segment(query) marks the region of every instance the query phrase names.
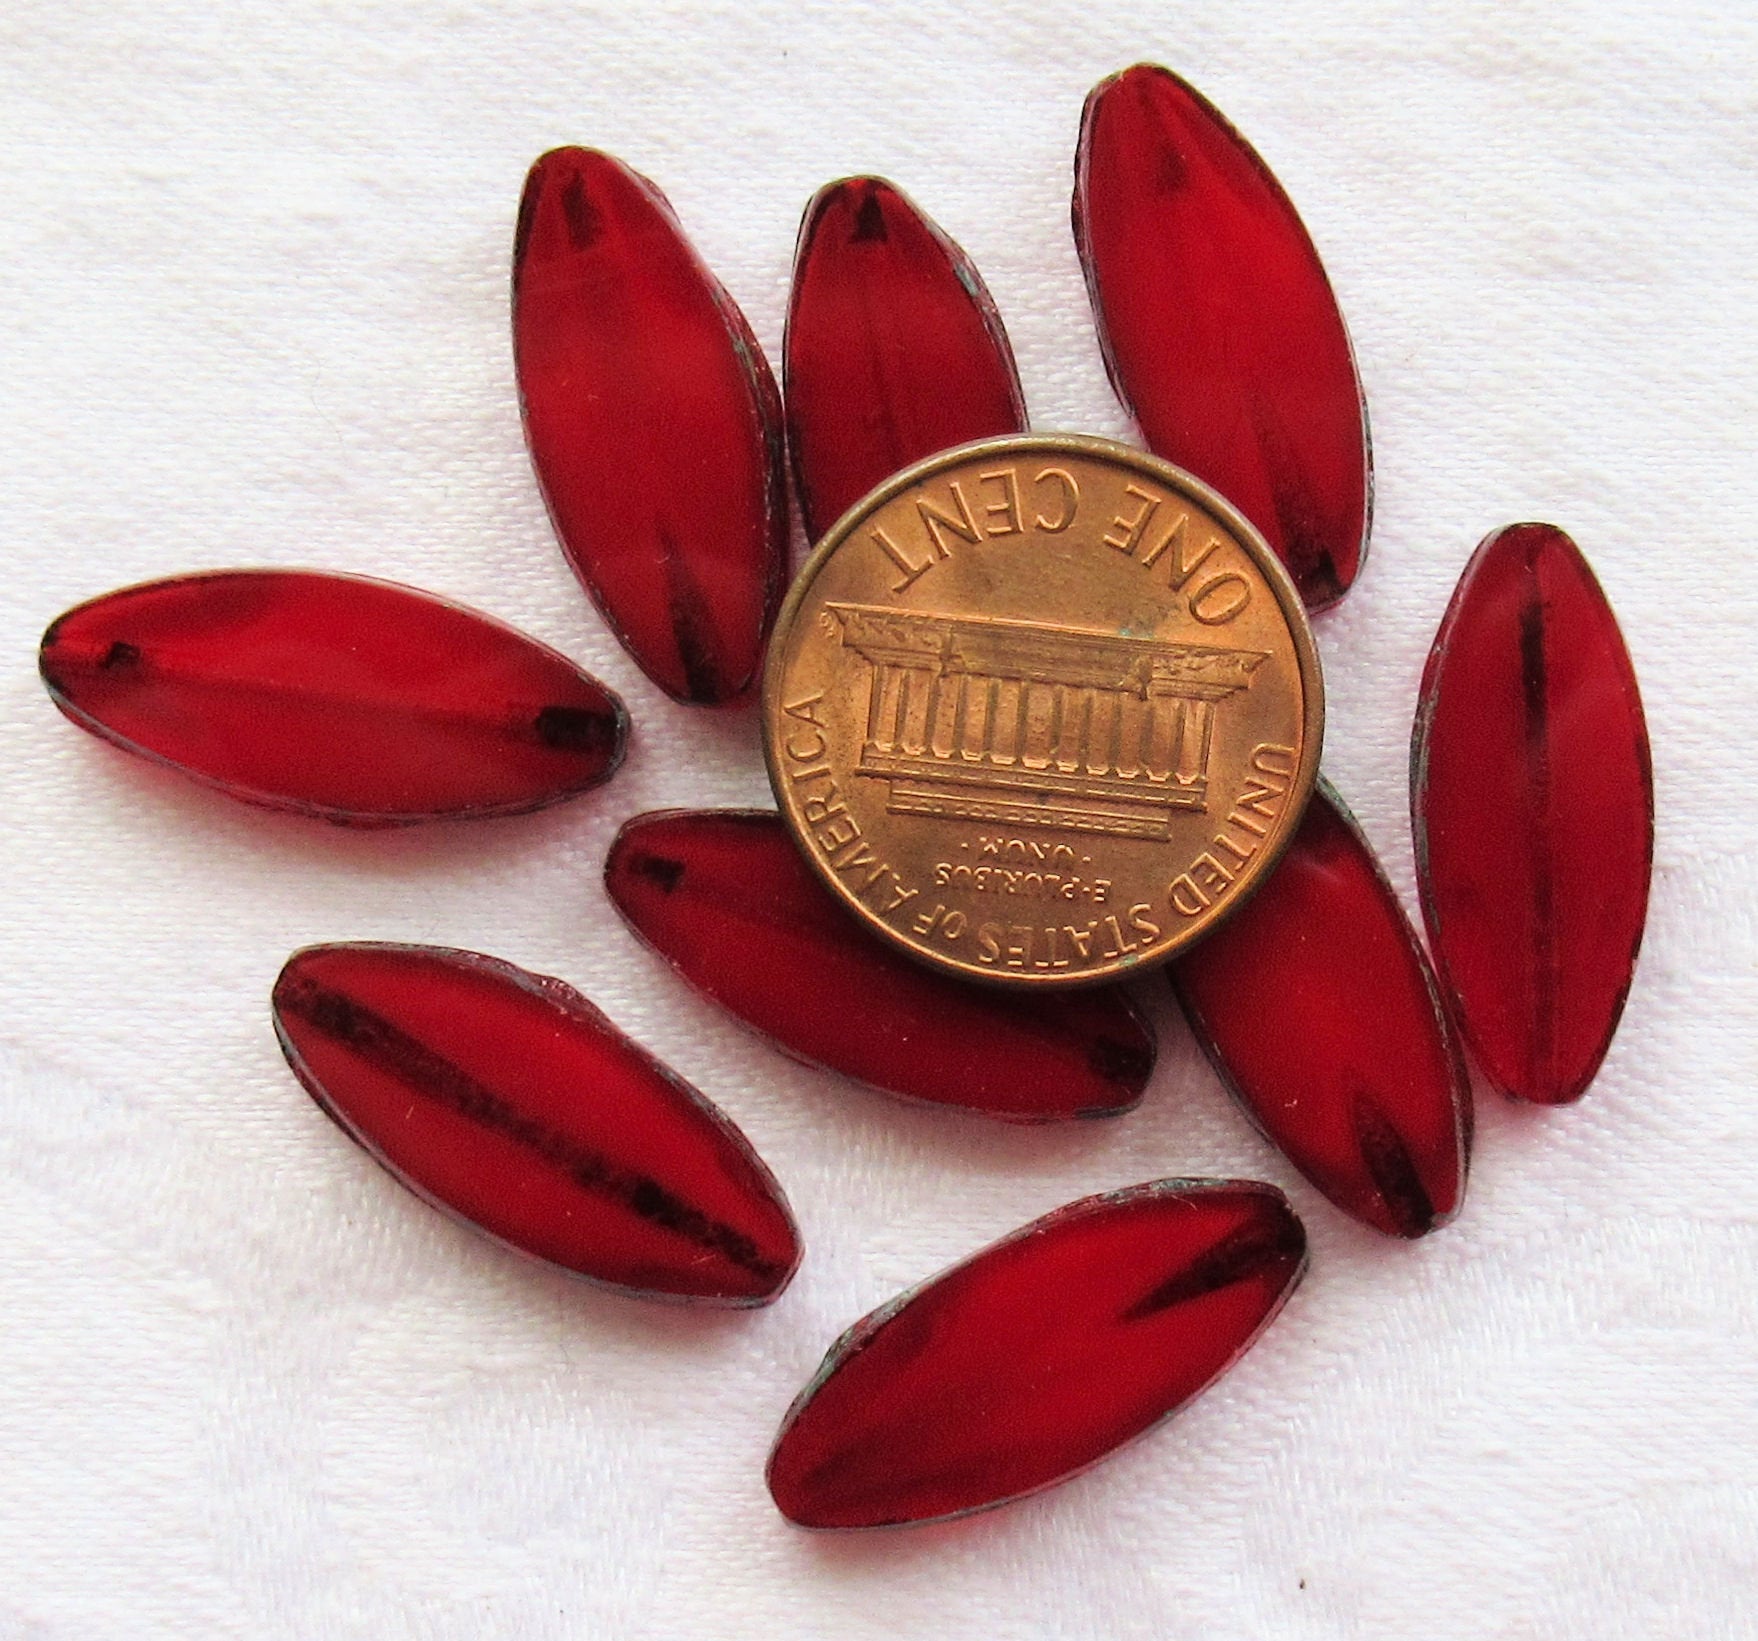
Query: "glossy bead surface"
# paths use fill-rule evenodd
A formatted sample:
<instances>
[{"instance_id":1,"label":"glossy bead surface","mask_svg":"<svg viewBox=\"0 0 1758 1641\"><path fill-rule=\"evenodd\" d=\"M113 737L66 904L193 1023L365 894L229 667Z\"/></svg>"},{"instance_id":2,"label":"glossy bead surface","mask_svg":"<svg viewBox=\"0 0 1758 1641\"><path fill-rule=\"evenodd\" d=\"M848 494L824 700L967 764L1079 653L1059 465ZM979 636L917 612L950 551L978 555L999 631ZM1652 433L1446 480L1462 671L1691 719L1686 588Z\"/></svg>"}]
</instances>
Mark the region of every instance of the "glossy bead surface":
<instances>
[{"instance_id":1,"label":"glossy bead surface","mask_svg":"<svg viewBox=\"0 0 1758 1641\"><path fill-rule=\"evenodd\" d=\"M250 570L198 574L126 588L77 607L51 625L41 645L40 672L55 702L70 719L98 736L255 804L366 826L514 813L556 803L604 780L622 759L627 723L620 700L564 657L496 620L407 587L369 579L302 571Z\"/></svg>"},{"instance_id":2,"label":"glossy bead surface","mask_svg":"<svg viewBox=\"0 0 1758 1641\"><path fill-rule=\"evenodd\" d=\"M800 1258L797 1233L779 1189L744 1137L711 1103L623 1035L570 986L479 954L442 948L365 943L311 947L290 958L274 988L274 1021L289 1063L320 1106L399 1180L424 1199L519 1251L606 1284L652 1296L740 1305L767 1303L786 1286Z\"/></svg>"},{"instance_id":3,"label":"glossy bead surface","mask_svg":"<svg viewBox=\"0 0 1758 1641\"><path fill-rule=\"evenodd\" d=\"M1589 566L1569 537L1549 524L1519 524L1490 535L1467 566L1439 631L1425 669L1412 749L1412 808L1422 904L1444 991L1477 1061L1490 1081L1506 1093L1543 1104L1568 1102L1585 1091L1605 1055L1624 1006L1644 928L1653 852L1653 789L1646 724L1636 678L1617 623Z\"/></svg>"},{"instance_id":4,"label":"glossy bead surface","mask_svg":"<svg viewBox=\"0 0 1758 1641\"><path fill-rule=\"evenodd\" d=\"M1006 1502L1073 1476L1180 1408L1233 1363L1278 1313L1305 1268L1304 1230L1278 1190L1253 1182L1161 1180L1078 1201L1026 1226L861 1320L840 1339L787 1416L769 1462L769 1488L784 1516L806 1527L859 1528L939 1519Z\"/></svg>"},{"instance_id":5,"label":"glossy bead surface","mask_svg":"<svg viewBox=\"0 0 1758 1641\"><path fill-rule=\"evenodd\" d=\"M1199 1043L1253 1121L1334 1205L1388 1235L1418 1236L1454 1217L1465 1186L1471 1123L1468 1082L1422 948L1368 844L1322 779L1288 850L1250 900L1213 933L1167 967Z\"/></svg>"},{"instance_id":6,"label":"glossy bead surface","mask_svg":"<svg viewBox=\"0 0 1758 1641\"><path fill-rule=\"evenodd\" d=\"M1211 484L1245 513L1282 558L1309 608L1324 608L1347 592L1365 556L1371 493L1365 405L1349 339L1324 269L1298 215L1262 159L1197 91L1162 67L1141 63L1097 85L1086 102L1077 156L1072 219L1110 379L1152 450Z\"/></svg>"},{"instance_id":7,"label":"glossy bead surface","mask_svg":"<svg viewBox=\"0 0 1758 1641\"><path fill-rule=\"evenodd\" d=\"M654 682L678 700L714 704L736 697L753 683L782 587L787 521L780 399L759 345L739 309L688 244L666 199L652 184L606 153L563 147L542 156L528 173L512 260L515 363L531 455L563 550L614 631Z\"/></svg>"},{"instance_id":8,"label":"glossy bead surface","mask_svg":"<svg viewBox=\"0 0 1758 1641\"><path fill-rule=\"evenodd\" d=\"M847 508L893 472L946 448L982 437L1025 431L1027 415L1011 349L994 302L970 258L901 192L880 177L855 177L828 184L807 205L797 243L785 346L784 380L790 450L808 537L815 542Z\"/></svg>"},{"instance_id":9,"label":"glossy bead surface","mask_svg":"<svg viewBox=\"0 0 1758 1641\"><path fill-rule=\"evenodd\" d=\"M864 932L818 882L774 813L672 810L637 817L622 828L604 869L607 892L632 928L694 986L799 1059L914 1100L957 1106L1007 1120L1029 1122L1118 1113L1136 1104L1154 1065L1155 1045L1148 1024L1120 989L1106 988L1032 995L964 983L926 970Z\"/></svg>"}]
</instances>

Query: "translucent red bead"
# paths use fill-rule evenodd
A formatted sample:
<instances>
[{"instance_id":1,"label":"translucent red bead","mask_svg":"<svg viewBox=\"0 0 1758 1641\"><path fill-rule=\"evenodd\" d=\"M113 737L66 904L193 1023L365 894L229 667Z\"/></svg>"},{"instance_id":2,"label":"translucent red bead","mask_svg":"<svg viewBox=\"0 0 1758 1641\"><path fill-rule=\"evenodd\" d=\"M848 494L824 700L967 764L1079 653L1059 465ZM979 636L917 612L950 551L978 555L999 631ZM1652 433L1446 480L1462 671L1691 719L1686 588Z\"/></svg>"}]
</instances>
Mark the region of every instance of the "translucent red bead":
<instances>
[{"instance_id":1,"label":"translucent red bead","mask_svg":"<svg viewBox=\"0 0 1758 1641\"><path fill-rule=\"evenodd\" d=\"M997 309L974 265L961 249L889 182L872 176L829 183L807 205L797 243L785 346L784 376L789 442L808 537L815 541L854 502L896 470L956 444L1026 429L1026 412L1012 353Z\"/></svg>"},{"instance_id":2,"label":"translucent red bead","mask_svg":"<svg viewBox=\"0 0 1758 1641\"><path fill-rule=\"evenodd\" d=\"M1584 1092L1604 1057L1624 1006L1645 922L1653 848L1653 795L1647 731L1638 686L1617 622L1589 566L1567 534L1548 524L1519 524L1488 536L1467 566L1438 633L1423 678L1412 752L1412 806L1422 904L1439 972L1461 1030L1489 1081L1507 1093L1544 1104L1571 1101Z\"/></svg>"},{"instance_id":3,"label":"translucent red bead","mask_svg":"<svg viewBox=\"0 0 1758 1641\"><path fill-rule=\"evenodd\" d=\"M172 767L245 801L361 826L514 813L561 801L604 780L621 761L627 724L620 700L562 656L487 616L390 582L304 571L250 570L193 575L126 588L79 606L51 624L42 642L39 668L54 701L73 722L114 744Z\"/></svg>"},{"instance_id":4,"label":"translucent red bead","mask_svg":"<svg viewBox=\"0 0 1758 1641\"><path fill-rule=\"evenodd\" d=\"M516 1249L594 1280L647 1295L730 1304L765 1304L785 1288L801 1257L797 1233L779 1188L742 1135L712 1104L624 1036L571 987L479 954L420 946L345 944L307 948L289 960L274 988L275 1025L292 1068L323 1109L405 1185L431 1203Z\"/></svg>"},{"instance_id":5,"label":"translucent red bead","mask_svg":"<svg viewBox=\"0 0 1758 1641\"><path fill-rule=\"evenodd\" d=\"M1468 1083L1426 959L1393 890L1348 812L1321 781L1286 854L1247 903L1167 969L1195 1033L1218 1072L1256 1124L1333 1203L1367 1225L1396 1236L1417 1237L1454 1216L1465 1188L1471 1121Z\"/></svg>"},{"instance_id":6,"label":"translucent red bead","mask_svg":"<svg viewBox=\"0 0 1758 1641\"><path fill-rule=\"evenodd\" d=\"M768 1465L769 1489L784 1516L810 1528L861 1528L938 1519L1000 1504L1049 1486L1090 1466L1188 1402L1235 1361L1278 1313L1305 1269L1305 1232L1279 1191L1251 1182L1164 1180L1084 1199L1037 1220L865 1318L840 1339L786 1418Z\"/></svg>"},{"instance_id":7,"label":"translucent red bead","mask_svg":"<svg viewBox=\"0 0 1758 1641\"><path fill-rule=\"evenodd\" d=\"M1137 1103L1155 1062L1155 1043L1145 1020L1119 988L1036 994L979 987L934 974L862 930L817 880L774 813L669 811L639 816L625 825L608 855L604 876L610 898L634 930L692 984L795 1057L911 1099L962 1107L1007 1120L1032 1122L1121 1112Z\"/></svg>"},{"instance_id":8,"label":"translucent red bead","mask_svg":"<svg viewBox=\"0 0 1758 1641\"><path fill-rule=\"evenodd\" d=\"M1194 88L1161 67L1142 63L1100 83L1087 99L1076 160L1073 225L1111 381L1151 449L1213 485L1254 523L1285 563L1308 606L1321 609L1347 592L1365 555L1371 499L1365 404L1348 337L1325 271L1296 211L1262 159Z\"/></svg>"},{"instance_id":9,"label":"translucent red bead","mask_svg":"<svg viewBox=\"0 0 1758 1641\"><path fill-rule=\"evenodd\" d=\"M690 247L662 193L609 154L563 147L542 156L530 170L520 210L513 262L513 328L515 363L532 457L562 548L612 628L652 680L678 700L713 704L738 696L753 683L782 586L787 525L781 408L769 367L739 308Z\"/></svg>"}]
</instances>

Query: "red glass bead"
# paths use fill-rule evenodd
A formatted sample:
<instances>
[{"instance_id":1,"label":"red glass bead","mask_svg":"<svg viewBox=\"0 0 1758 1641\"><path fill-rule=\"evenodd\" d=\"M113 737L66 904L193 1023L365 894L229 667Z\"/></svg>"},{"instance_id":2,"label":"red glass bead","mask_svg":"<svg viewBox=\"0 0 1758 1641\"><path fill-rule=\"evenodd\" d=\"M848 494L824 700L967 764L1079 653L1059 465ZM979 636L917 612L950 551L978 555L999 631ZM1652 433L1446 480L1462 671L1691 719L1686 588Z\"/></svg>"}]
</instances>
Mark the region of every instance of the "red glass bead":
<instances>
[{"instance_id":1,"label":"red glass bead","mask_svg":"<svg viewBox=\"0 0 1758 1641\"><path fill-rule=\"evenodd\" d=\"M893 472L955 444L1026 429L1026 412L1014 360L999 314L973 262L908 197L882 178L855 177L828 184L809 201L799 232L785 344L784 379L790 449L808 537L815 542L846 509Z\"/></svg>"},{"instance_id":2,"label":"red glass bead","mask_svg":"<svg viewBox=\"0 0 1758 1641\"><path fill-rule=\"evenodd\" d=\"M41 645L40 672L58 707L81 728L249 802L360 827L514 813L556 803L606 779L620 763L628 724L619 699L557 653L496 620L407 587L369 579L304 571L248 570L196 574L123 589L75 608L50 625Z\"/></svg>"},{"instance_id":3,"label":"red glass bead","mask_svg":"<svg viewBox=\"0 0 1758 1641\"><path fill-rule=\"evenodd\" d=\"M1416 1237L1454 1217L1466 1182L1471 1119L1468 1082L1422 948L1370 847L1335 794L1321 780L1286 853L1251 899L1202 942L1170 963L1168 973L1200 1043L1249 1116L1327 1198L1358 1220L1388 1234Z\"/></svg>"},{"instance_id":4,"label":"red glass bead","mask_svg":"<svg viewBox=\"0 0 1758 1641\"><path fill-rule=\"evenodd\" d=\"M787 1415L768 1464L769 1489L783 1514L801 1526L856 1528L935 1520L1007 1502L1075 1475L1150 1428L1194 1397L1237 1359L1278 1313L1306 1267L1304 1229L1278 1190L1254 1182L1161 1180L1085 1199L1033 1222L868 1316L844 1334Z\"/></svg>"},{"instance_id":5,"label":"red glass bead","mask_svg":"<svg viewBox=\"0 0 1758 1641\"><path fill-rule=\"evenodd\" d=\"M1517 524L1487 537L1468 564L1441 626L1425 669L1412 747L1412 804L1422 905L1444 990L1461 1030L1489 1081L1512 1096L1553 1105L1580 1097L1599 1068L1623 1009L1644 927L1653 848L1653 790L1647 731L1638 685L1617 622L1589 566L1567 534L1547 524Z\"/></svg>"},{"instance_id":6,"label":"red glass bead","mask_svg":"<svg viewBox=\"0 0 1758 1641\"><path fill-rule=\"evenodd\" d=\"M639 816L627 823L612 846L605 868L606 891L631 927L690 983L795 1057L910 1099L962 1107L1005 1120L1031 1122L1119 1113L1137 1103L1153 1067L1156 1047L1146 1020L1117 987L1030 995L962 983L920 967L864 931L815 878L776 814L733 811L668 811Z\"/></svg>"},{"instance_id":7,"label":"red glass bead","mask_svg":"<svg viewBox=\"0 0 1758 1641\"><path fill-rule=\"evenodd\" d=\"M363 943L309 947L290 958L273 991L275 1025L291 1067L322 1108L404 1185L432 1204L523 1253L601 1282L650 1296L741 1305L768 1303L785 1288L801 1258L797 1232L779 1188L741 1133L702 1095L624 1036L572 987L480 954L434 947Z\"/></svg>"},{"instance_id":8,"label":"red glass bead","mask_svg":"<svg viewBox=\"0 0 1758 1641\"><path fill-rule=\"evenodd\" d=\"M1308 606L1323 609L1347 592L1365 557L1371 488L1365 405L1349 339L1323 267L1298 215L1262 159L1197 91L1162 67L1142 63L1098 84L1086 101L1076 162L1074 232L1111 381L1151 449L1213 485L1253 522L1285 563Z\"/></svg>"},{"instance_id":9,"label":"red glass bead","mask_svg":"<svg viewBox=\"0 0 1758 1641\"><path fill-rule=\"evenodd\" d=\"M661 191L608 154L566 147L543 155L528 173L512 259L515 362L532 459L563 550L613 630L653 681L681 702L717 703L739 696L754 681L782 587L787 527L781 403L762 351L739 308L691 249Z\"/></svg>"}]
</instances>

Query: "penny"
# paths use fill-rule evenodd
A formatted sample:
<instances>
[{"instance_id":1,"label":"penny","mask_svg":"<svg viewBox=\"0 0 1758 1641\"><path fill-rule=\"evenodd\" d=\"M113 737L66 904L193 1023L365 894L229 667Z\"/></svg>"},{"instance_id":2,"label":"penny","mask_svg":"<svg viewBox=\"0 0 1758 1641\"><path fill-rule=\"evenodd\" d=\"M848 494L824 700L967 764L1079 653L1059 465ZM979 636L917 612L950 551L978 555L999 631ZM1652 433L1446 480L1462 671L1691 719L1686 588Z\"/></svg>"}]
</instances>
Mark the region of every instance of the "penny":
<instances>
[{"instance_id":1,"label":"penny","mask_svg":"<svg viewBox=\"0 0 1758 1641\"><path fill-rule=\"evenodd\" d=\"M929 963L970 978L1036 986L1091 983L1170 958L1227 916L1272 866L1296 828L1317 774L1323 718L1320 666L1298 593L1259 533L1217 493L1167 462L1107 441L1073 435L1017 435L959 447L903 470L853 506L810 556L782 608L764 679L764 749L780 809L811 866L861 922Z\"/></svg>"}]
</instances>

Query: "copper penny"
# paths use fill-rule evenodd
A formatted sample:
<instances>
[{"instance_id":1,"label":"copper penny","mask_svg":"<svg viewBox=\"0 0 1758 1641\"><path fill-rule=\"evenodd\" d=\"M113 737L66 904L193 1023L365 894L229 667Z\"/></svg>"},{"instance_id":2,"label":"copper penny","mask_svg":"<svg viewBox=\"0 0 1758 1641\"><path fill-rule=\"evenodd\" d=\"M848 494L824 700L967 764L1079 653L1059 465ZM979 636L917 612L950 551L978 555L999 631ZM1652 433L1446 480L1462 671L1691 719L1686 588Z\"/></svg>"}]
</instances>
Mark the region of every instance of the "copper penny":
<instances>
[{"instance_id":1,"label":"copper penny","mask_svg":"<svg viewBox=\"0 0 1758 1641\"><path fill-rule=\"evenodd\" d=\"M782 609L764 677L764 750L781 811L816 872L866 925L931 964L973 978L1040 987L1095 982L1172 956L1230 913L1272 866L1298 823L1318 768L1323 716L1321 671L1302 605L1286 573L1253 527L1211 488L1164 461L1108 441L1072 435L1020 435L958 447L897 474L848 511L807 561Z\"/></svg>"}]
</instances>

